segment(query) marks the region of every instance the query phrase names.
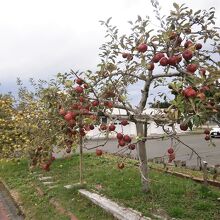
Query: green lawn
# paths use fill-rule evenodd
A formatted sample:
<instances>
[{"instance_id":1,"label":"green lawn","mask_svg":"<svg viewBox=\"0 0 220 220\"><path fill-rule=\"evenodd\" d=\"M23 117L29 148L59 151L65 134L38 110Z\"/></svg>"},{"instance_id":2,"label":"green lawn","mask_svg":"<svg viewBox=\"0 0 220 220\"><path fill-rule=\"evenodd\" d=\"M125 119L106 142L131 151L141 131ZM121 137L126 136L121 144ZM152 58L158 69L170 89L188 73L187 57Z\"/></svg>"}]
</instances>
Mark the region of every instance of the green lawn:
<instances>
[{"instance_id":1,"label":"green lawn","mask_svg":"<svg viewBox=\"0 0 220 220\"><path fill-rule=\"evenodd\" d=\"M216 188L207 188L188 179L179 178L168 174L164 174L151 170L150 175L151 191L147 194L142 194L138 169L131 160L127 160L125 168L122 170L117 169L117 157L104 156L98 157L92 154L86 154L84 157L84 178L87 183L87 188L98 192L112 199L120 204L133 208L141 212L147 216L151 216L151 212L167 213L170 217L174 217L179 219L220 220L220 202L216 199L220 197L220 190ZM12 189L16 189L20 194L23 205L27 213L28 219L44 220L57 219L69 219L66 217L60 216L48 202L51 197L55 197L66 209L71 211L80 219L93 219L100 220L113 218L84 198L79 195L76 189L67 190L63 186L69 184L77 183L79 179L78 167L79 165L78 161L79 159L78 155L74 155L72 159L64 160L57 160L53 163L51 171L46 173L38 170L46 175L52 176L57 183L58 187L50 190L46 189L35 176L27 172L27 163L23 161L19 163L13 162L0 162L0 176L8 185ZM46 196L40 198L31 186L33 182L38 185L47 192Z\"/></svg>"}]
</instances>

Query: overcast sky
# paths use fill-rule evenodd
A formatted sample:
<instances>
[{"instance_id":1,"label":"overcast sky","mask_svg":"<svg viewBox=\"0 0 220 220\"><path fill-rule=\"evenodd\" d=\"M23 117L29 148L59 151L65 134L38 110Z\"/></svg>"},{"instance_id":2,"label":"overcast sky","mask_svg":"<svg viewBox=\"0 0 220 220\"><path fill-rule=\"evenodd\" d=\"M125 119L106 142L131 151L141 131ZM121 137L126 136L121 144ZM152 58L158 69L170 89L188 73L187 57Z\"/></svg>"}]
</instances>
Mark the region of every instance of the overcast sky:
<instances>
[{"instance_id":1,"label":"overcast sky","mask_svg":"<svg viewBox=\"0 0 220 220\"><path fill-rule=\"evenodd\" d=\"M0 84L0 92L14 91L17 76L24 80L33 77L36 79L48 79L60 72L67 72L71 69L78 70L95 69L99 60L98 55L99 47L104 41L104 29L99 24L98 20L105 20L109 17L113 17L112 23L124 31L129 27L126 21L136 19L137 15L155 17L152 13L153 9L149 0L74 0L0 0ZM175 0L180 4L185 3L194 9L207 9L213 6L216 8L216 16L220 15L220 5L219 0L190 0L192 1ZM160 0L163 14L167 14L172 6L173 0ZM153 23L157 21L152 20Z\"/></svg>"}]
</instances>

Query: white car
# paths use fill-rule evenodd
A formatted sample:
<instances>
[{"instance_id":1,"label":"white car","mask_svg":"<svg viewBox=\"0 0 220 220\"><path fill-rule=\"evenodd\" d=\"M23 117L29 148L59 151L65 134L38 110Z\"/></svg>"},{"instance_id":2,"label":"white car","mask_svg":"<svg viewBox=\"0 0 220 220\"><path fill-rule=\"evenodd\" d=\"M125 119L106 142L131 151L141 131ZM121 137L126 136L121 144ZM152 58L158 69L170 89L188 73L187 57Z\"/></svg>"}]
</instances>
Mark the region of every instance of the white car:
<instances>
[{"instance_id":1,"label":"white car","mask_svg":"<svg viewBox=\"0 0 220 220\"><path fill-rule=\"evenodd\" d=\"M210 132L210 136L214 138L215 137L220 137L220 127L215 127L217 128L212 128Z\"/></svg>"}]
</instances>

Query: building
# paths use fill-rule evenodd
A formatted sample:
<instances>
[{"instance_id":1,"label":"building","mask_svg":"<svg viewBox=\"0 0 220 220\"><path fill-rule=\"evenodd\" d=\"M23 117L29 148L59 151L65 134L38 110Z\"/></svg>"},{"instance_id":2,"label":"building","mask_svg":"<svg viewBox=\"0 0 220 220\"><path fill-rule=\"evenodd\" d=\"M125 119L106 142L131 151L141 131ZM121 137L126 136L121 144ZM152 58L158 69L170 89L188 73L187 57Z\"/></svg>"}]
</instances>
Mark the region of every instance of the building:
<instances>
[{"instance_id":1,"label":"building","mask_svg":"<svg viewBox=\"0 0 220 220\"><path fill-rule=\"evenodd\" d=\"M115 119L114 124L116 127L115 131L118 132L123 132L123 134L127 134L131 136L136 136L136 128L135 123L131 122L129 122L129 124L125 126L122 126L120 120L116 120ZM148 124L147 134L150 135L157 135L164 134L162 127L158 127L155 122L151 121L149 121ZM92 139L95 138L102 138L106 136L105 132L100 132L99 127L100 126L95 126L95 129L90 131L87 133L87 137ZM113 115L117 115L121 118L127 116L126 111L122 109L118 109L114 108L112 113ZM149 108L145 110L146 115L147 114L151 114L152 115L159 111L158 110L158 109L153 108ZM111 122L107 117L103 116L101 116L100 119L100 123L106 124L110 124ZM185 132L179 129L179 125L177 123L176 128L177 133L183 132ZM115 137L115 132L111 132L109 135L109 137Z\"/></svg>"}]
</instances>

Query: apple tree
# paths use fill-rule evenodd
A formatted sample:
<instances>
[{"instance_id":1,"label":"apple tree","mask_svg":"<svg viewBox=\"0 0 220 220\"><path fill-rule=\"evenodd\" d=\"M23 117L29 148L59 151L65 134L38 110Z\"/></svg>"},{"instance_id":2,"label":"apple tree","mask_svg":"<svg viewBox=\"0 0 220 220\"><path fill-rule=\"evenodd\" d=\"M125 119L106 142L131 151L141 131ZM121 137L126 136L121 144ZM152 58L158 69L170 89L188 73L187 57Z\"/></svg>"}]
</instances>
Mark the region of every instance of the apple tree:
<instances>
[{"instance_id":1,"label":"apple tree","mask_svg":"<svg viewBox=\"0 0 220 220\"><path fill-rule=\"evenodd\" d=\"M91 97L98 103L103 106L102 113L108 117L113 121L117 119L117 115L113 115L107 108L113 108L124 109L128 115L123 119L125 126L128 121L136 123L137 137L137 153L139 158L140 164L141 177L144 191L149 191L148 171L146 149L147 131L147 121L153 121L159 126L164 127L168 125L174 129L174 124L179 123L182 130L192 129L193 126L199 126L203 124L213 116L219 113L219 86L218 81L220 77L219 64L219 53L220 49L218 28L215 25L215 9L202 10L194 11L183 4L184 5L173 4L174 8L170 12L169 16L161 16L158 2L152 0L153 7L160 25L152 28L152 24L149 17L142 18L139 16L135 22L129 21L131 28L130 33L120 35L117 27L110 24L110 20L100 22L106 29L106 42L100 47L100 56L101 60L96 71L86 71L80 76L77 72L73 72L77 79L83 81L90 87ZM156 114L153 115L145 113L148 106L150 93L154 93L154 97L155 102L169 100L170 105L165 111L161 110ZM139 99L138 105L132 103L129 91L132 87L139 91L139 95L134 98ZM127 146L130 141L123 140L124 134L117 134L119 146ZM101 124L100 130L109 130L110 127ZM177 131L173 130L169 135L175 135ZM83 93L83 89L78 88L79 92ZM158 86L161 91L156 90Z\"/></svg>"},{"instance_id":2,"label":"apple tree","mask_svg":"<svg viewBox=\"0 0 220 220\"><path fill-rule=\"evenodd\" d=\"M140 171L143 189L146 193L149 189L149 185L146 146L147 134L147 123L152 120L159 126L163 127L168 136L172 137L176 135L174 124L179 123L182 130L192 129L193 126L200 126L212 117L219 113L219 63L218 59L220 46L218 29L215 25L215 11L213 7L208 10L200 10L195 12L184 5L173 4L174 8L168 16L161 16L158 2L151 0L160 26L153 27L149 17L141 18L140 15L134 23L130 21L131 29L130 33L120 35L118 28L110 24L110 20L100 22L106 29L106 42L100 48L100 60L97 71L73 72L58 75L57 79L44 86L40 83L34 92L29 92L24 88L20 88L20 99L18 109L24 114L23 131L31 142L29 154L33 165L40 163L48 171L52 160L51 154L54 146L66 146L67 153L79 144L81 158L83 145L87 132L94 129L95 125L98 125L100 133L104 133L108 137L109 133L114 133L118 141L119 149L137 150L137 154L140 162ZM114 122L119 119L122 126L127 126L129 121L135 123L137 132L136 140L132 140L129 135L122 132L116 132ZM155 114L148 114L146 110L151 102L150 96L153 92L155 103L162 102L168 102L168 106L165 110L160 108ZM133 103L130 91L133 87L140 93L135 98L139 102ZM126 115L121 117L113 113L113 109L122 109L126 111ZM99 116L105 116L109 118L110 124L100 123ZM172 148L167 150L170 155L169 160L171 161L175 158ZM102 153L101 146L96 146L96 153L99 157ZM80 165L80 182L82 182L82 159ZM170 126L173 130L169 133L165 126ZM121 169L125 166L121 162L117 167ZM210 139L207 130L206 140Z\"/></svg>"}]
</instances>

